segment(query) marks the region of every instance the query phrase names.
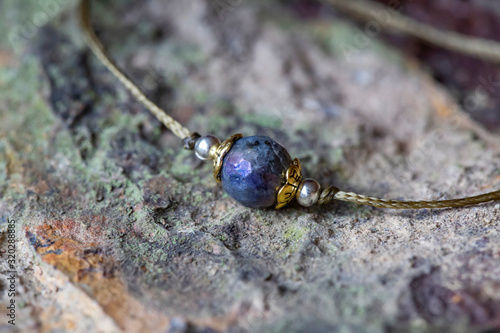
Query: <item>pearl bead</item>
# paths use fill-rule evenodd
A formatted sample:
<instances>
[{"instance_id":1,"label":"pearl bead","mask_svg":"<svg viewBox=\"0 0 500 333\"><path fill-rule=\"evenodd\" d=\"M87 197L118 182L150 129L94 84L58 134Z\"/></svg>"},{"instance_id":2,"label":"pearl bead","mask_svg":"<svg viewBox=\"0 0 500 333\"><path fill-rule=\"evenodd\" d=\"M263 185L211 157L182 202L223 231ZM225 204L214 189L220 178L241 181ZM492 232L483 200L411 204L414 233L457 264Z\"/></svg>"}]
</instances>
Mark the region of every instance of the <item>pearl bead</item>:
<instances>
[{"instance_id":1,"label":"pearl bead","mask_svg":"<svg viewBox=\"0 0 500 333\"><path fill-rule=\"evenodd\" d=\"M306 179L301 182L297 191L296 198L299 204L303 206L308 207L314 205L318 201L320 193L320 184L316 180L312 179Z\"/></svg>"},{"instance_id":2,"label":"pearl bead","mask_svg":"<svg viewBox=\"0 0 500 333\"><path fill-rule=\"evenodd\" d=\"M217 137L210 135L206 135L208 136L203 136L198 139L195 144L194 150L197 157L202 160L207 160L214 159L216 151L220 143L219 139Z\"/></svg>"}]
</instances>

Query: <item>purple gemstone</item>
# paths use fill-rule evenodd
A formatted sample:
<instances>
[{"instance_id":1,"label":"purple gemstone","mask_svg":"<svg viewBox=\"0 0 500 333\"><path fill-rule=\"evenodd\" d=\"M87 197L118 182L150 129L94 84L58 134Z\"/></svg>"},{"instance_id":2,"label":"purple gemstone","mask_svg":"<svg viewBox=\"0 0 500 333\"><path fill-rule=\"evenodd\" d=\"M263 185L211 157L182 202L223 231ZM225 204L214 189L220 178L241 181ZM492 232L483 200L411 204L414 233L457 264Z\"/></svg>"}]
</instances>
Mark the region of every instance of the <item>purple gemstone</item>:
<instances>
[{"instance_id":1,"label":"purple gemstone","mask_svg":"<svg viewBox=\"0 0 500 333\"><path fill-rule=\"evenodd\" d=\"M221 172L222 184L224 189L228 194L242 205L253 208L263 208L275 205L278 190L285 182L285 174L288 168L291 164L291 158L285 149L269 137L261 136L252 136L243 138L235 142L224 158Z\"/></svg>"}]
</instances>

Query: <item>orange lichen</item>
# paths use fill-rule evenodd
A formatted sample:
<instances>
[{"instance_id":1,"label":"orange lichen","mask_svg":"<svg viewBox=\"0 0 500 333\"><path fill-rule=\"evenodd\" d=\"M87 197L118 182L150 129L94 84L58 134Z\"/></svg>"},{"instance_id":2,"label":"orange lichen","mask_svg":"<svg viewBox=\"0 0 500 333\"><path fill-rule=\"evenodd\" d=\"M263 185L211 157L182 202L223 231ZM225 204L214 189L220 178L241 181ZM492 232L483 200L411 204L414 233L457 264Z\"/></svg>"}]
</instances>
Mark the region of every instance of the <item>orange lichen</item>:
<instances>
[{"instance_id":1,"label":"orange lichen","mask_svg":"<svg viewBox=\"0 0 500 333\"><path fill-rule=\"evenodd\" d=\"M129 294L126 286L122 279L112 272L116 264L113 258L102 253L102 248L98 242L77 240L72 236L72 232L85 233L87 229L78 227L85 221L65 220L47 221L47 223L26 231L27 236L33 246L44 262L64 273L74 283L80 286L94 298L108 315L114 319L118 326L127 330L134 326L134 331L145 332L160 328L167 329L169 324L169 318L162 314L148 309ZM95 234L77 238L94 238Z\"/></svg>"}]
</instances>

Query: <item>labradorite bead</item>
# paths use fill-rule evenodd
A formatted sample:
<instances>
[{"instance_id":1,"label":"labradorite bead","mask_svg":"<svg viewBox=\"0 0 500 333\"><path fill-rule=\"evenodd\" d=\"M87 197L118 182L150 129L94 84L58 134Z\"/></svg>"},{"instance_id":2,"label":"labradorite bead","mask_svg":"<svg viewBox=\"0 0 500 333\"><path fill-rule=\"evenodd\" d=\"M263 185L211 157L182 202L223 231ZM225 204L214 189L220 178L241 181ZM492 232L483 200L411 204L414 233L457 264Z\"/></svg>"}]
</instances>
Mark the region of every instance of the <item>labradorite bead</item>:
<instances>
[{"instance_id":1,"label":"labradorite bead","mask_svg":"<svg viewBox=\"0 0 500 333\"><path fill-rule=\"evenodd\" d=\"M252 136L242 138L235 142L223 160L221 175L221 179L224 190L233 198L243 205L252 208L263 208L275 205L278 190L285 182L285 174L291 163L291 159L287 151L280 145L270 138L265 136Z\"/></svg>"}]
</instances>

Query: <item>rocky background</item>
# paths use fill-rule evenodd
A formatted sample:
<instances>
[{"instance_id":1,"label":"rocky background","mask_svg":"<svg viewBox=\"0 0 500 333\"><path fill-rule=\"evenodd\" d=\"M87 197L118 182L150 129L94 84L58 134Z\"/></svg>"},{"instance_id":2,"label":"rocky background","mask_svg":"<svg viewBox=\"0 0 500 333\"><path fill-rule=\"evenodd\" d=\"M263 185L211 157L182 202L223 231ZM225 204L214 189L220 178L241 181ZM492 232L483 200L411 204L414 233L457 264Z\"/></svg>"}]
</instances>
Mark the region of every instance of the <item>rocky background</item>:
<instances>
[{"instance_id":1,"label":"rocky background","mask_svg":"<svg viewBox=\"0 0 500 333\"><path fill-rule=\"evenodd\" d=\"M500 202L460 209L391 211L345 203L305 209L294 204L280 211L246 209L230 200L212 178L211 165L198 161L175 137L141 107L84 46L75 15L76 0L30 1L4 0L0 4L0 170L1 311L0 332L494 332L500 329ZM476 194L500 189L500 142L494 122L475 123L468 114L480 109L457 99L456 89L436 83L436 71L404 50L363 34L363 26L318 3L262 1L118 1L96 2L93 18L99 34L117 61L152 98L190 129L225 138L235 133L270 135L301 160L305 175L347 190L394 199L442 199ZM8 271L16 270L16 326L7 324L6 307L10 305ZM8 225L14 219L17 240L14 267L7 261ZM496 72L490 70L493 80L488 87L495 91ZM485 95L486 101L495 100L495 95Z\"/></svg>"}]
</instances>

